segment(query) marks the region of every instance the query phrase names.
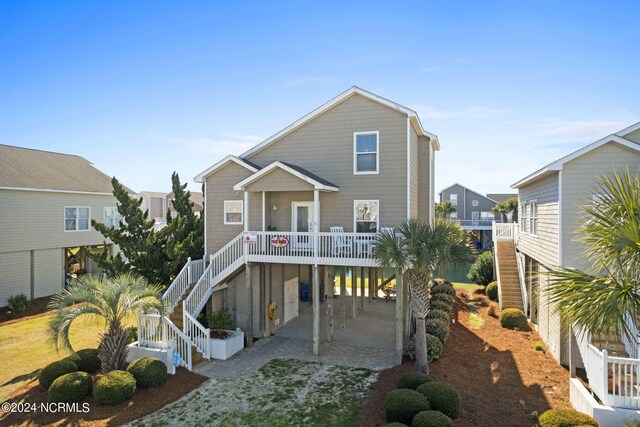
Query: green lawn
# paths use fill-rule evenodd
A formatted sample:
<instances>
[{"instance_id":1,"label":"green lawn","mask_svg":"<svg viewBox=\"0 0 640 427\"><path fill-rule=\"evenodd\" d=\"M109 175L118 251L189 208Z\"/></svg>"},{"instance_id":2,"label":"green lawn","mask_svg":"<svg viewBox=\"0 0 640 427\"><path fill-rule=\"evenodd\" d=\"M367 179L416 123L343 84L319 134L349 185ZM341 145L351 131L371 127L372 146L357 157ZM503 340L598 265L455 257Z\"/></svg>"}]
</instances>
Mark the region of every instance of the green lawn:
<instances>
[{"instance_id":1,"label":"green lawn","mask_svg":"<svg viewBox=\"0 0 640 427\"><path fill-rule=\"evenodd\" d=\"M360 404L369 392L378 375L366 369L338 366L287 359L273 359L251 376L228 380L207 382L187 398L170 405L157 412L132 423L133 427L178 425L203 426L207 425L236 426L263 426L278 427L301 426L352 426L356 419Z\"/></svg>"},{"instance_id":2,"label":"green lawn","mask_svg":"<svg viewBox=\"0 0 640 427\"><path fill-rule=\"evenodd\" d=\"M467 283L453 282L453 284L454 288L458 289L462 289L466 290L471 293L478 289L483 289L483 287L482 286L471 283Z\"/></svg>"},{"instance_id":3,"label":"green lawn","mask_svg":"<svg viewBox=\"0 0 640 427\"><path fill-rule=\"evenodd\" d=\"M4 401L6 398L32 378L36 377L40 369L52 362L67 356L70 353L63 351L57 352L49 339L48 330L48 325L51 315L26 319L26 320L7 325L0 325L0 346L2 358L0 365L0 401ZM71 341L75 350L92 347L96 347L99 339L98 334L104 330L104 325L86 317L77 319L71 326Z\"/></svg>"}]
</instances>

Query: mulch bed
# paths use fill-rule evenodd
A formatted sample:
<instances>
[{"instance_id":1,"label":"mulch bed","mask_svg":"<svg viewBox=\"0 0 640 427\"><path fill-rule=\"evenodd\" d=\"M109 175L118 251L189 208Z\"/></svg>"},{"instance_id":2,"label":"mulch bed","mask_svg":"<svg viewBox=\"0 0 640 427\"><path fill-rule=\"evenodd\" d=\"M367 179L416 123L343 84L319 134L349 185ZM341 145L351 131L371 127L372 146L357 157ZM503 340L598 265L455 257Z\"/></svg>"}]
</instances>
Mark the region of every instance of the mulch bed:
<instances>
[{"instance_id":1,"label":"mulch bed","mask_svg":"<svg viewBox=\"0 0 640 427\"><path fill-rule=\"evenodd\" d=\"M29 301L27 304L26 310L19 313L11 312L8 307L4 307L0 308L0 325L8 325L22 320L26 320L26 318L37 317L49 314L46 310L49 301L51 297L42 297Z\"/></svg>"},{"instance_id":2,"label":"mulch bed","mask_svg":"<svg viewBox=\"0 0 640 427\"><path fill-rule=\"evenodd\" d=\"M539 414L549 409L572 408L569 399L569 372L557 363L550 354L534 350L533 345L544 342L535 331L515 331L502 328L498 320L488 314L489 307L477 307L477 315L485 322L480 329L470 329L469 324L470 308L466 301L468 294L463 290L458 290L454 312L456 323L451 326L450 335L440 359L430 363L431 375L436 380L454 387L461 394L461 416L455 420L455 425L472 427L493 425L516 426L529 426L537 424L531 413L536 410ZM396 388L399 375L413 369L413 361L406 361L402 365L382 371L374 388L362 405L355 425L360 427L383 426L387 423L384 412L384 401L388 393Z\"/></svg>"},{"instance_id":3,"label":"mulch bed","mask_svg":"<svg viewBox=\"0 0 640 427\"><path fill-rule=\"evenodd\" d=\"M116 426L129 422L156 411L168 404L175 401L204 382L207 378L190 372L180 367L174 375L169 375L166 383L157 388L143 389L137 389L132 400L121 405L115 406L99 406L91 396L80 402L80 411L84 402L89 403L89 412L59 413L48 413L40 411L40 404L47 402L47 393L41 390L37 380L33 380L15 393L7 402L19 402L37 405L38 411L34 413L7 413L0 412L0 425L23 426L87 426L91 427Z\"/></svg>"}]
</instances>

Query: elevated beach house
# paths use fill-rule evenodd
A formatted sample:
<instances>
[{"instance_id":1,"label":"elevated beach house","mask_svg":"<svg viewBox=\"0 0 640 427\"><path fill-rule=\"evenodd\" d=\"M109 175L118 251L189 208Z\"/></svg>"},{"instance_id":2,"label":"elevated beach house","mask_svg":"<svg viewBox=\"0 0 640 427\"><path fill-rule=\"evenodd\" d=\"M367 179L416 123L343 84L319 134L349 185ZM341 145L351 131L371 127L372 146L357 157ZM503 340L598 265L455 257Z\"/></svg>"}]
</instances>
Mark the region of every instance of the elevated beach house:
<instances>
[{"instance_id":1,"label":"elevated beach house","mask_svg":"<svg viewBox=\"0 0 640 427\"><path fill-rule=\"evenodd\" d=\"M210 358L205 342L208 332L194 319L203 311L225 307L232 311L250 346L253 339L276 333L302 316L303 304L307 307L308 322L304 329L312 351L319 354L321 337L333 338L333 308L340 309L344 320L346 301L349 318L353 318L379 295L377 290L389 283L393 273L386 274L378 267L372 251L376 233L384 227L392 228L411 217L430 222L434 216L434 158L439 146L438 138L424 129L415 111L357 87L352 87L239 156L228 156L199 174L194 180L205 186L205 260L191 260L164 296L173 311L166 319L173 338L193 343L194 351ZM396 308L379 299L392 313L386 321L396 332L390 346L401 354L405 337L408 314L403 308L402 286L398 286ZM335 290L342 300L333 304L334 283L342 283L342 290ZM327 319L327 330L320 331L320 313Z\"/></svg>"}]
</instances>

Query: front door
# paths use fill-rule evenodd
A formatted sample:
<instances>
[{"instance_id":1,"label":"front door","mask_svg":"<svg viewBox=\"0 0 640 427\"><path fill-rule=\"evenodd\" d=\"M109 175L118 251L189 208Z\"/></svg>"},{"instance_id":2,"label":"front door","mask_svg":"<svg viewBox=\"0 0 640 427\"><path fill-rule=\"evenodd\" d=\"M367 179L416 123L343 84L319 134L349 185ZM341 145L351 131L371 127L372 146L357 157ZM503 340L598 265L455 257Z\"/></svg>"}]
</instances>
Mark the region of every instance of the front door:
<instances>
[{"instance_id":1,"label":"front door","mask_svg":"<svg viewBox=\"0 0 640 427\"><path fill-rule=\"evenodd\" d=\"M292 202L292 232L307 233L313 231L313 202ZM299 250L311 250L312 242L309 236L295 236L292 240L293 248Z\"/></svg>"},{"instance_id":2,"label":"front door","mask_svg":"<svg viewBox=\"0 0 640 427\"><path fill-rule=\"evenodd\" d=\"M298 278L296 277L289 280L284 283L284 322L285 324L294 318L298 316L299 312L298 297Z\"/></svg>"}]
</instances>

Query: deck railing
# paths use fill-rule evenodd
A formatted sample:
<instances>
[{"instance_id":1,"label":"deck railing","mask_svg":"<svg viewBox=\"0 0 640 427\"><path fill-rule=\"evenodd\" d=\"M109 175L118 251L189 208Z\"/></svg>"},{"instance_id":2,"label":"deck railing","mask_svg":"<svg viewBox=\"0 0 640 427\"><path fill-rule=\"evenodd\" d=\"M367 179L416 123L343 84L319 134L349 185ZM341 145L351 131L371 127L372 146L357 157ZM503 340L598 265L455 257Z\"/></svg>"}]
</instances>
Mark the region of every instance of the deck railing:
<instances>
[{"instance_id":1,"label":"deck railing","mask_svg":"<svg viewBox=\"0 0 640 427\"><path fill-rule=\"evenodd\" d=\"M191 342L190 338L176 327L169 318L157 314L139 313L137 318L138 326L138 345L143 347L164 349L170 347L178 354L181 366L185 367L190 371L192 367Z\"/></svg>"},{"instance_id":2,"label":"deck railing","mask_svg":"<svg viewBox=\"0 0 640 427\"><path fill-rule=\"evenodd\" d=\"M462 227L492 227L493 223L502 223L502 219L480 219L476 220L470 219L472 220L458 219L451 219L448 221L458 223Z\"/></svg>"},{"instance_id":3,"label":"deck railing","mask_svg":"<svg viewBox=\"0 0 640 427\"><path fill-rule=\"evenodd\" d=\"M210 347L209 343L210 333L210 329L205 327L186 311L184 317L184 329L185 333L191 340L198 350L206 359L210 359Z\"/></svg>"},{"instance_id":4,"label":"deck railing","mask_svg":"<svg viewBox=\"0 0 640 427\"><path fill-rule=\"evenodd\" d=\"M185 292L191 284L196 282L201 277L206 265L205 259L193 260L189 257L187 262L167 289L163 295L163 300L170 311L174 309L182 298Z\"/></svg>"},{"instance_id":5,"label":"deck railing","mask_svg":"<svg viewBox=\"0 0 640 427\"><path fill-rule=\"evenodd\" d=\"M518 223L496 223L494 222L492 227L493 237L493 241L512 241L517 242Z\"/></svg>"}]
</instances>

